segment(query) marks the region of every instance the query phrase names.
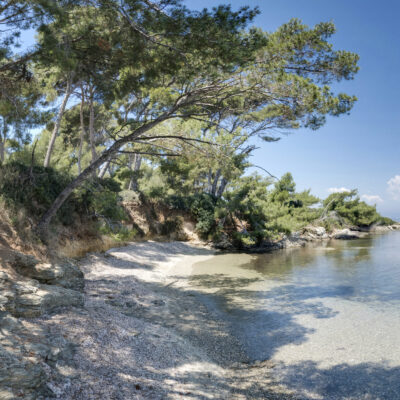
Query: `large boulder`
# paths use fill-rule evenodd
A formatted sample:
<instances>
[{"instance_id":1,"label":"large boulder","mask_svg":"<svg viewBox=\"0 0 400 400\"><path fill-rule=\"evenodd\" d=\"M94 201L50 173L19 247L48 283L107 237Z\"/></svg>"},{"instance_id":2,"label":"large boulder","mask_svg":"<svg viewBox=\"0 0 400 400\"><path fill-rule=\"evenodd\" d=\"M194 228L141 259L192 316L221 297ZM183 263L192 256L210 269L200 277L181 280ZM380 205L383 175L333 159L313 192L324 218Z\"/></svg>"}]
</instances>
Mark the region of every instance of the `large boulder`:
<instances>
[{"instance_id":1,"label":"large boulder","mask_svg":"<svg viewBox=\"0 0 400 400\"><path fill-rule=\"evenodd\" d=\"M327 233L325 228L321 226L313 226L311 225L304 228L303 229L301 233L301 237L305 240L310 241L318 239L328 239L329 237Z\"/></svg>"},{"instance_id":2,"label":"large boulder","mask_svg":"<svg viewBox=\"0 0 400 400\"><path fill-rule=\"evenodd\" d=\"M41 284L34 280L25 278L17 281L13 280L4 272L0 272L0 311L7 311L16 317L27 317L29 318L39 316L44 313L55 309L59 307L70 306L82 306L84 301L82 293L75 290L69 289L59 286Z\"/></svg>"},{"instance_id":3,"label":"large boulder","mask_svg":"<svg viewBox=\"0 0 400 400\"><path fill-rule=\"evenodd\" d=\"M19 274L29 278L35 279L42 283L50 285L57 285L66 288L81 291L83 291L84 285L84 276L81 270L71 262L66 260L61 262L49 263L41 263L34 257L20 253L16 253L14 259L11 264L12 266Z\"/></svg>"}]
</instances>

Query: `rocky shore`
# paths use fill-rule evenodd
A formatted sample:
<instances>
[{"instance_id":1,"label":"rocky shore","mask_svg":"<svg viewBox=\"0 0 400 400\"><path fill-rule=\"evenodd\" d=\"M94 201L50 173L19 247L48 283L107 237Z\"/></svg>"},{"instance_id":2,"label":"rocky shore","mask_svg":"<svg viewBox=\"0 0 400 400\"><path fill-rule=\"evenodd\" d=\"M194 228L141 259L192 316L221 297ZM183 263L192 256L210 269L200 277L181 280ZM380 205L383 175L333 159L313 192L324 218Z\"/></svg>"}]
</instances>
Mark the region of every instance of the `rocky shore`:
<instances>
[{"instance_id":1,"label":"rocky shore","mask_svg":"<svg viewBox=\"0 0 400 400\"><path fill-rule=\"evenodd\" d=\"M361 238L371 234L383 234L393 231L400 230L400 224L395 224L393 225L364 227L349 227L341 229L335 229L329 232L323 227L310 225L302 229L301 231L293 233L289 235L284 235L280 240L268 241L264 240L260 245L254 246L242 246L241 251L252 253L263 253L288 248L303 247L312 242L335 240L352 240ZM213 244L216 249L228 251L237 251L238 249L234 247L232 243L225 237L217 243Z\"/></svg>"},{"instance_id":2,"label":"rocky shore","mask_svg":"<svg viewBox=\"0 0 400 400\"><path fill-rule=\"evenodd\" d=\"M0 400L6 400L19 398L28 399L39 399L52 394L47 384L46 370L55 370L59 363L72 357L72 345L61 335L54 336L37 324L33 318L52 312L62 307L82 307L84 303L84 280L83 273L73 263L65 261L58 263L41 263L33 257L16 252L10 252L7 260L1 263L0 275Z\"/></svg>"},{"instance_id":3,"label":"rocky shore","mask_svg":"<svg viewBox=\"0 0 400 400\"><path fill-rule=\"evenodd\" d=\"M229 334L223 322L210 315L188 281L192 265L215 254L215 249L181 242L154 242L148 241L109 251L102 255L90 255L78 264L68 261L49 263L41 263L33 257L16 252L2 262L0 272L0 400L20 399L37 400L55 398L66 400L79 399L154 399L177 398L285 399L291 396L271 379L269 362L250 364L237 342ZM324 228L311 226L298 233L249 251L261 252L290 247L303 246L312 241L335 239L354 239L370 233L361 230L349 229L327 233ZM388 227L375 227L374 234L399 229L399 224Z\"/></svg>"},{"instance_id":4,"label":"rocky shore","mask_svg":"<svg viewBox=\"0 0 400 400\"><path fill-rule=\"evenodd\" d=\"M50 274L49 268L31 258L19 258L13 269L24 273L24 283L14 281L10 274L4 275L0 284L10 289L2 299L2 313L0 322L1 336L0 399L46 399L55 398L64 400L117 399L240 399L286 399L290 396L271 379L269 362L250 364L237 341L229 334L224 322L212 317L200 300L201 295L190 286L188 279L193 263L207 259L216 253L213 249L180 242L144 242L109 251L103 255L91 255L81 261L78 268L69 264L55 266L57 278ZM80 290L82 284L80 269L84 274L85 292L62 286L68 273Z\"/></svg>"}]
</instances>

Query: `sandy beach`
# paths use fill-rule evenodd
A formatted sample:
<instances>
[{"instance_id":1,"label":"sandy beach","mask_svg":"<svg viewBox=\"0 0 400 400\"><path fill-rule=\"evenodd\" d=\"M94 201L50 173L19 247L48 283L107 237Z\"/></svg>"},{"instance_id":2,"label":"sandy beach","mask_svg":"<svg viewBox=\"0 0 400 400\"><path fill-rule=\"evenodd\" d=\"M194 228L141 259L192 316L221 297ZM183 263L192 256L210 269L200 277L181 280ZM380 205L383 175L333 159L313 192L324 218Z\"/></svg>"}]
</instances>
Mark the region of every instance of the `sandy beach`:
<instances>
[{"instance_id":1,"label":"sandy beach","mask_svg":"<svg viewBox=\"0 0 400 400\"><path fill-rule=\"evenodd\" d=\"M36 321L54 335L61 335L73 344L75 354L71 360L57 365L56 372L48 370L48 386L57 398L65 400L114 399L283 399L291 397L271 379L271 365L267 362L249 362L240 345L234 337L230 335L225 322L212 316L200 300L201 293L193 289L188 280L194 263L206 260L215 254L214 250L181 242L153 242L149 241L107 251L104 255L91 255L81 261L80 266L85 275L85 308L67 308L56 314L42 317Z\"/></svg>"}]
</instances>

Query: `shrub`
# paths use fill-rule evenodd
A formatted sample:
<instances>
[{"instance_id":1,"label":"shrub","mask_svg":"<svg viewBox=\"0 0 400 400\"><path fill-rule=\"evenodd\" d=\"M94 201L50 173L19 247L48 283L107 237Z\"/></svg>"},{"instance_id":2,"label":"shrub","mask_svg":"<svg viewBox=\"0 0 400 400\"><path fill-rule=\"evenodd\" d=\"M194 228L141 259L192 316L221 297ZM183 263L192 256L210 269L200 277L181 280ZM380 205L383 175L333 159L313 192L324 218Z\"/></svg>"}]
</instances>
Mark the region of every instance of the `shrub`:
<instances>
[{"instance_id":1,"label":"shrub","mask_svg":"<svg viewBox=\"0 0 400 400\"><path fill-rule=\"evenodd\" d=\"M360 200L360 199L357 195L357 191L353 189L353 191L341 193L333 193L325 199L323 204L325 208L325 211L334 211L341 217L351 224L358 226L369 226L382 220L382 218L376 210L376 206L371 206Z\"/></svg>"},{"instance_id":2,"label":"shrub","mask_svg":"<svg viewBox=\"0 0 400 400\"><path fill-rule=\"evenodd\" d=\"M217 202L215 198L209 194L202 193L184 197L177 195L172 195L165 198L165 202L170 208L183 211L187 211L191 213L197 221L196 230L199 234L205 237L214 232L217 226L215 218Z\"/></svg>"},{"instance_id":3,"label":"shrub","mask_svg":"<svg viewBox=\"0 0 400 400\"><path fill-rule=\"evenodd\" d=\"M113 226L114 225L105 224L100 228L100 232L103 234L108 236L112 238L117 242L123 242L133 240L138 236L138 231L135 229L129 229L126 227L122 225L118 224Z\"/></svg>"},{"instance_id":4,"label":"shrub","mask_svg":"<svg viewBox=\"0 0 400 400\"><path fill-rule=\"evenodd\" d=\"M180 233L182 229L184 220L181 216L177 216L179 217L170 218L166 219L161 225L161 234L167 236L173 233Z\"/></svg>"},{"instance_id":5,"label":"shrub","mask_svg":"<svg viewBox=\"0 0 400 400\"><path fill-rule=\"evenodd\" d=\"M191 198L188 196L185 197L177 195L170 195L165 199L165 203L172 209L183 211L190 211L190 208Z\"/></svg>"},{"instance_id":6,"label":"shrub","mask_svg":"<svg viewBox=\"0 0 400 400\"><path fill-rule=\"evenodd\" d=\"M0 170L0 192L8 207L18 210L22 208L26 210L27 214L34 219L38 219L51 205L64 188L71 182L71 178L68 174L57 171L53 169L36 166L30 167L17 162L13 162L3 166ZM111 179L100 179L96 178L89 181L82 187L76 190L63 205L57 214L58 220L65 225L73 224L77 216L84 217L101 217L119 221L125 219L124 209L120 206L118 193L120 189L120 185Z\"/></svg>"},{"instance_id":7,"label":"shrub","mask_svg":"<svg viewBox=\"0 0 400 400\"><path fill-rule=\"evenodd\" d=\"M0 193L6 202L7 206L15 209L24 208L32 218L38 217L49 208L58 195L70 181L70 176L58 172L53 169L35 166L31 168L15 161L3 166L0 170ZM74 211L70 200L64 204L57 216L63 221L67 221Z\"/></svg>"},{"instance_id":8,"label":"shrub","mask_svg":"<svg viewBox=\"0 0 400 400\"><path fill-rule=\"evenodd\" d=\"M190 210L196 219L197 220L196 229L197 232L204 237L212 233L216 226L215 212L216 206L216 201L214 197L208 194L202 194L194 195L191 199Z\"/></svg>"},{"instance_id":9,"label":"shrub","mask_svg":"<svg viewBox=\"0 0 400 400\"><path fill-rule=\"evenodd\" d=\"M150 188L147 195L150 199L158 200L162 199L166 196L165 189L164 187L160 186L154 186Z\"/></svg>"},{"instance_id":10,"label":"shrub","mask_svg":"<svg viewBox=\"0 0 400 400\"><path fill-rule=\"evenodd\" d=\"M132 190L124 190L119 193L119 194L124 202L140 203L140 197L139 193Z\"/></svg>"}]
</instances>

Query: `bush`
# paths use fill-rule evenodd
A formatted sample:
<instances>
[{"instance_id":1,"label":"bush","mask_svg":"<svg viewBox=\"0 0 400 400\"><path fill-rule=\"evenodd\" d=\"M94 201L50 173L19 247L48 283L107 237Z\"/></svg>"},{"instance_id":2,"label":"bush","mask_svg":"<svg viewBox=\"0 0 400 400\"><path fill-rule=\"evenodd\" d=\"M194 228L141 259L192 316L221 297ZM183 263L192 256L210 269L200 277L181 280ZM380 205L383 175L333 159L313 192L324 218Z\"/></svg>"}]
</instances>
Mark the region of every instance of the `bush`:
<instances>
[{"instance_id":1,"label":"bush","mask_svg":"<svg viewBox=\"0 0 400 400\"><path fill-rule=\"evenodd\" d=\"M177 195L170 195L165 199L165 203L172 209L183 211L190 211L191 198L188 196L185 197Z\"/></svg>"},{"instance_id":2,"label":"bush","mask_svg":"<svg viewBox=\"0 0 400 400\"><path fill-rule=\"evenodd\" d=\"M161 234L167 236L173 233L179 233L182 231L183 223L184 221L182 217L178 216L179 217L170 218L166 219L161 225Z\"/></svg>"},{"instance_id":3,"label":"bush","mask_svg":"<svg viewBox=\"0 0 400 400\"><path fill-rule=\"evenodd\" d=\"M141 202L139 193L132 190L124 190L119 193L119 194L124 202L139 203Z\"/></svg>"},{"instance_id":4,"label":"bush","mask_svg":"<svg viewBox=\"0 0 400 400\"><path fill-rule=\"evenodd\" d=\"M3 166L0 170L0 192L8 207L16 209L25 209L28 215L34 219L38 219L52 204L56 198L72 179L68 174L57 171L53 169L36 166L30 167L20 163L13 162ZM84 217L100 217L118 221L125 219L124 209L120 206L118 193L120 189L120 185L111 179L96 179L88 180L85 185L74 192L63 205L57 213L57 217L60 222L66 225L72 224L77 216Z\"/></svg>"},{"instance_id":5,"label":"bush","mask_svg":"<svg viewBox=\"0 0 400 400\"><path fill-rule=\"evenodd\" d=\"M161 186L154 186L149 189L148 194L147 194L150 199L157 200L163 199L166 195L165 190L165 188Z\"/></svg>"},{"instance_id":6,"label":"bush","mask_svg":"<svg viewBox=\"0 0 400 400\"><path fill-rule=\"evenodd\" d=\"M4 199L8 207L17 209L24 208L31 217L36 218L42 215L48 209L59 194L71 180L69 176L58 172L53 169L35 166L31 168L20 163L13 162L3 166L0 170L0 193ZM67 221L74 211L70 200L62 206L58 216L62 220Z\"/></svg>"},{"instance_id":7,"label":"bush","mask_svg":"<svg viewBox=\"0 0 400 400\"><path fill-rule=\"evenodd\" d=\"M170 208L183 211L187 211L191 213L197 221L196 228L197 232L204 237L206 237L215 231L217 225L215 216L216 212L217 202L215 198L209 194L202 193L189 196L184 196L172 195L165 198L165 202Z\"/></svg>"},{"instance_id":8,"label":"bush","mask_svg":"<svg viewBox=\"0 0 400 400\"><path fill-rule=\"evenodd\" d=\"M392 225L396 224L396 221L392 220L391 218L385 217L381 217L380 223L381 221L382 225Z\"/></svg>"},{"instance_id":9,"label":"bush","mask_svg":"<svg viewBox=\"0 0 400 400\"><path fill-rule=\"evenodd\" d=\"M350 191L352 192L336 193L332 194L325 199L323 204L326 211L334 211L341 217L345 219L349 223L358 226L369 226L383 220L383 219L377 211L375 206L371 206L360 200L360 199L357 195L357 190Z\"/></svg>"},{"instance_id":10,"label":"bush","mask_svg":"<svg viewBox=\"0 0 400 400\"><path fill-rule=\"evenodd\" d=\"M135 229L128 229L127 227L120 225L115 226L111 226L107 224L106 224L100 228L100 232L105 235L109 236L118 242L123 242L133 240L138 236L138 231Z\"/></svg>"},{"instance_id":11,"label":"bush","mask_svg":"<svg viewBox=\"0 0 400 400\"><path fill-rule=\"evenodd\" d=\"M208 194L203 193L191 197L190 206L190 212L193 214L197 221L196 227L196 231L201 235L205 237L212 233L216 226L215 212L216 206L216 201L214 197Z\"/></svg>"}]
</instances>

